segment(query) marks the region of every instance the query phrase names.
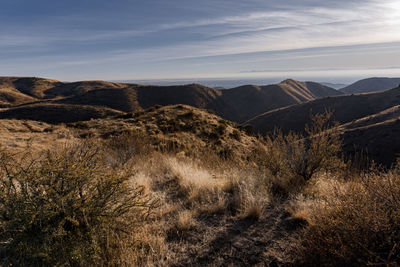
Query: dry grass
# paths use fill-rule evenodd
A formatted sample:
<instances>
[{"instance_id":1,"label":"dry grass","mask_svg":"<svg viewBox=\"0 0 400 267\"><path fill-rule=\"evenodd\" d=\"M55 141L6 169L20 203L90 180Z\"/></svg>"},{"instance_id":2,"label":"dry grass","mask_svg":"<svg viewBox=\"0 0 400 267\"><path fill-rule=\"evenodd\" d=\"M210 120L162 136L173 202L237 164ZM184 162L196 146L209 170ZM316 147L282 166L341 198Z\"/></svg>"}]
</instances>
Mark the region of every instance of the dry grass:
<instances>
[{"instance_id":1,"label":"dry grass","mask_svg":"<svg viewBox=\"0 0 400 267\"><path fill-rule=\"evenodd\" d=\"M181 232L185 232L196 227L197 223L196 219L194 218L193 211L189 210L185 210L180 212L179 212L177 221L176 226L177 230Z\"/></svg>"},{"instance_id":2,"label":"dry grass","mask_svg":"<svg viewBox=\"0 0 400 267\"><path fill-rule=\"evenodd\" d=\"M397 266L400 262L400 198L400 173L398 168L385 172L374 170L363 173L359 176L347 177L347 180L328 180L324 178L318 179L313 189L313 193L297 201L294 211L295 216L301 217L310 223L301 236L298 253L298 261L302 264L313 265L317 264L337 266L352 265L374 265Z\"/></svg>"},{"instance_id":3,"label":"dry grass","mask_svg":"<svg viewBox=\"0 0 400 267\"><path fill-rule=\"evenodd\" d=\"M99 263L107 265L122 264L121 257L123 253L122 244L133 251L137 240L131 240L130 236L140 224L146 221L157 204L157 200L144 192L143 188L129 182L129 172L107 168L95 148L82 145L57 153L47 153L43 158L35 159L25 158L21 160L15 158L6 152L2 152L0 174L0 209L1 213L0 226L0 259L6 265L57 265L61 264L76 265Z\"/></svg>"},{"instance_id":4,"label":"dry grass","mask_svg":"<svg viewBox=\"0 0 400 267\"><path fill-rule=\"evenodd\" d=\"M399 221L400 169L396 168L386 172L373 169L367 172L350 170L337 155L340 149L340 140L325 127L326 117L318 116L314 118L316 123L308 129L308 136L278 134L263 140L248 136L233 125L218 121L215 116L204 112L193 111L184 106L177 106L173 109L159 108L135 116L148 116L149 121L141 124L134 118L92 121L74 125L76 133L93 133L94 137L85 141L83 146L96 147L99 163L92 168L102 175L112 173L126 178L123 184L127 188L140 188L140 193L158 201L159 206L152 208L151 216L147 220L125 228L124 234L111 233L108 237L113 240L101 256L105 265L110 262L115 265L138 266L181 266L190 262L194 265L209 264L205 259L238 259L231 264L245 263L249 265L266 263L317 265L356 265L379 264L395 265L399 263ZM36 132L43 135L59 132L64 127L54 127L46 131L47 124L14 124L9 122L3 134ZM161 140L178 139L177 145L163 150L154 144L162 145ZM228 148L227 144L232 144L233 158L221 157L220 147ZM191 122L194 117L203 119L205 123ZM177 124L173 119L180 116L184 118ZM56 168L58 164L47 164L48 169ZM188 146L192 142L203 143L198 146ZM88 259L95 254L83 254ZM58 147L49 141L48 146ZM283 211L285 206L290 213ZM174 111L178 116L172 117Z\"/></svg>"}]
</instances>

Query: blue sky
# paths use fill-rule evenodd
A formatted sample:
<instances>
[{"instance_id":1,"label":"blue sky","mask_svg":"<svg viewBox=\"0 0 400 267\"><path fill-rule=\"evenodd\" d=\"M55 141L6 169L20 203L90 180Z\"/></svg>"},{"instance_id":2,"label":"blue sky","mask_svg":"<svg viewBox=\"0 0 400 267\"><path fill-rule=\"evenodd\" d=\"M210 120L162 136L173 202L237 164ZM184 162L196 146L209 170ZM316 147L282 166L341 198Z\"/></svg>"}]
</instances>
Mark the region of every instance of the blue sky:
<instances>
[{"instance_id":1,"label":"blue sky","mask_svg":"<svg viewBox=\"0 0 400 267\"><path fill-rule=\"evenodd\" d=\"M103 80L198 78L230 78L291 77L295 78L310 77L339 77L400 76L400 0L337 0L333 1L299 0L150 0L67 0L0 0L0 75L33 76L47 77L63 80L105 79Z\"/></svg>"}]
</instances>

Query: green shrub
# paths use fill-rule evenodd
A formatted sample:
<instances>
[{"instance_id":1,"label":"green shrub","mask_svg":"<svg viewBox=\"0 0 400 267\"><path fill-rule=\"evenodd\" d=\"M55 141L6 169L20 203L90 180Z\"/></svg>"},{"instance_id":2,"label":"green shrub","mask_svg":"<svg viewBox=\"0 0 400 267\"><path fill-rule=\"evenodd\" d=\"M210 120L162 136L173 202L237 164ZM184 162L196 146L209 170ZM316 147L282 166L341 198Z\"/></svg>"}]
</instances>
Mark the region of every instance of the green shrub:
<instances>
[{"instance_id":1,"label":"green shrub","mask_svg":"<svg viewBox=\"0 0 400 267\"><path fill-rule=\"evenodd\" d=\"M48 153L44 158L34 161L17 161L3 152L1 159L0 178L0 261L4 266L12 265L21 266L86 265L101 264L106 265L119 264L120 242L127 240L130 232L134 230L135 225L147 218L156 203L146 196L142 187L135 187L129 180L129 176L116 171L105 168L94 149L80 147L61 154ZM124 243L125 247L131 245Z\"/></svg>"}]
</instances>

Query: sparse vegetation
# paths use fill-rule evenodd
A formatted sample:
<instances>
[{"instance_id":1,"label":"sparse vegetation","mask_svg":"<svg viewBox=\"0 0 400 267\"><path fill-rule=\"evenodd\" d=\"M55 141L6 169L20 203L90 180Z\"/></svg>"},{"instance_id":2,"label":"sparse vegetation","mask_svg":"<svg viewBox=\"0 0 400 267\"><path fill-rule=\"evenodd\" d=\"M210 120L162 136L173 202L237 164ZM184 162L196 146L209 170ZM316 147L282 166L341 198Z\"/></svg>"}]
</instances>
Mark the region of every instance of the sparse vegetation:
<instances>
[{"instance_id":1,"label":"sparse vegetation","mask_svg":"<svg viewBox=\"0 0 400 267\"><path fill-rule=\"evenodd\" d=\"M128 249L134 250L135 240L130 240L129 236L134 232L136 227L147 218L156 206L156 202L145 194L143 187L134 185L130 179L129 175L118 170L104 168L95 150L85 147L73 148L61 154L48 153L45 157L35 160L16 160L6 153L1 154L0 184L0 258L3 265L31 266L36 265L89 265L102 263L107 265L122 264L121 259L122 248L120 242L133 242Z\"/></svg>"},{"instance_id":2,"label":"sparse vegetation","mask_svg":"<svg viewBox=\"0 0 400 267\"><path fill-rule=\"evenodd\" d=\"M140 113L140 120L137 115L69 124L72 147L58 152L55 145L52 152L41 152L41 156L25 156L21 153L12 155L4 148L0 154L0 264L5 266L14 265L63 265L67 266L96 265L154 266L211 265L247 265L268 264L297 265L360 265L377 264L393 266L400 264L399 201L400 167L384 171L377 168L352 170L355 165L345 164L341 156L341 141L331 121L332 112L313 116L305 135L293 133L285 135L280 132L266 137L249 136L246 131L211 114L182 105L171 108L158 107ZM66 132L62 126L55 126L51 132L44 131L49 125L32 123L15 123L11 121L5 124L13 133L29 131L35 134L54 134ZM76 141L81 135L90 136L87 140Z\"/></svg>"},{"instance_id":3,"label":"sparse vegetation","mask_svg":"<svg viewBox=\"0 0 400 267\"><path fill-rule=\"evenodd\" d=\"M273 178L272 193L277 196L283 197L287 197L292 193L300 193L302 189L314 176L322 171L327 172L335 172L346 166L340 157L341 147L341 142L340 138L336 132L331 130L330 124L332 115L331 111L324 114L319 114L312 116L312 121L311 125L306 127L306 136L296 133L291 133L284 135L278 130L273 134L265 138L265 145L263 150L259 149L260 154L256 160L262 163L271 173Z\"/></svg>"},{"instance_id":4,"label":"sparse vegetation","mask_svg":"<svg viewBox=\"0 0 400 267\"><path fill-rule=\"evenodd\" d=\"M310 224L301 236L301 241L298 252L298 263L309 265L352 266L382 265L387 266L397 266L400 262L400 204L399 200L400 192L400 173L398 167L392 170L383 172L375 170L368 171L347 181L327 181L321 180L319 186L319 197L310 200L307 219Z\"/></svg>"}]
</instances>

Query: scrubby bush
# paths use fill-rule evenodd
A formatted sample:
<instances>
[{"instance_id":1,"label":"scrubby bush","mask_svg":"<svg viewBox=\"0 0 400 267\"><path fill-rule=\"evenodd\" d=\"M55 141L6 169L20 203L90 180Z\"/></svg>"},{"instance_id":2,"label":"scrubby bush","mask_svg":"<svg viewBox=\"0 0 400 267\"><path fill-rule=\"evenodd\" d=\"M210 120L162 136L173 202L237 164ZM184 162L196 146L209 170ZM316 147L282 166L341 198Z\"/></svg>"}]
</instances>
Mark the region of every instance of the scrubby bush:
<instances>
[{"instance_id":1,"label":"scrubby bush","mask_svg":"<svg viewBox=\"0 0 400 267\"><path fill-rule=\"evenodd\" d=\"M219 124L216 128L216 132L219 133L217 134L221 136L225 134L227 127L227 125L223 123Z\"/></svg>"},{"instance_id":2,"label":"scrubby bush","mask_svg":"<svg viewBox=\"0 0 400 267\"><path fill-rule=\"evenodd\" d=\"M119 135L111 137L103 141L104 154L106 155L109 162L113 166L118 166L122 165L126 163L131 159L136 156L143 156L148 155L153 149L151 145L151 142L148 136L142 133L138 132L126 132Z\"/></svg>"},{"instance_id":3,"label":"scrubby bush","mask_svg":"<svg viewBox=\"0 0 400 267\"><path fill-rule=\"evenodd\" d=\"M312 125L306 127L307 136L297 133L291 133L284 135L278 130L273 134L264 138L264 151L260 150L257 161L260 161L260 154L264 160L263 164L271 173L273 177L272 186L272 193L286 197L291 193L299 192L316 174L322 171L329 172L335 172L344 167L344 163L340 156L342 143L338 133L332 130L330 125L332 113L328 112L311 116Z\"/></svg>"},{"instance_id":4,"label":"scrubby bush","mask_svg":"<svg viewBox=\"0 0 400 267\"><path fill-rule=\"evenodd\" d=\"M230 135L230 136L240 142L241 140L241 135L239 130L235 129L234 129Z\"/></svg>"},{"instance_id":5,"label":"scrubby bush","mask_svg":"<svg viewBox=\"0 0 400 267\"><path fill-rule=\"evenodd\" d=\"M330 124L333 112L326 112L322 114L311 115L312 124L309 126L307 125L305 130L307 134L306 138L304 138L300 135L289 135L288 138L289 144L287 157L289 169L296 175L301 177L306 181L310 180L314 174L321 170L332 171L342 166L342 161L339 157L342 147L342 143L337 132L331 130L331 126Z\"/></svg>"},{"instance_id":6,"label":"scrubby bush","mask_svg":"<svg viewBox=\"0 0 400 267\"><path fill-rule=\"evenodd\" d=\"M71 149L61 154L49 153L41 159L27 161L17 160L2 152L0 172L0 259L1 265L31 266L78 265L115 265L124 264L118 260L121 253L120 244L124 242L124 247L134 249L134 240L128 238L138 224L147 218L156 203L145 194L143 188L133 185L128 175L105 167L95 150L85 147Z\"/></svg>"},{"instance_id":7,"label":"scrubby bush","mask_svg":"<svg viewBox=\"0 0 400 267\"><path fill-rule=\"evenodd\" d=\"M325 189L324 194L311 208L309 221L311 225L306 228L302 236L302 241L298 253L298 262L302 265L358 266L378 265L387 266L400 266L400 168L385 173L376 171L369 172L346 182L336 182L330 187Z\"/></svg>"}]
</instances>

